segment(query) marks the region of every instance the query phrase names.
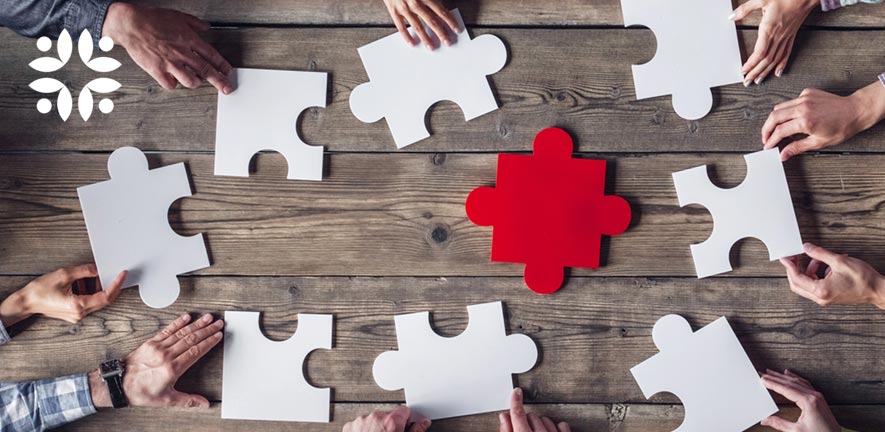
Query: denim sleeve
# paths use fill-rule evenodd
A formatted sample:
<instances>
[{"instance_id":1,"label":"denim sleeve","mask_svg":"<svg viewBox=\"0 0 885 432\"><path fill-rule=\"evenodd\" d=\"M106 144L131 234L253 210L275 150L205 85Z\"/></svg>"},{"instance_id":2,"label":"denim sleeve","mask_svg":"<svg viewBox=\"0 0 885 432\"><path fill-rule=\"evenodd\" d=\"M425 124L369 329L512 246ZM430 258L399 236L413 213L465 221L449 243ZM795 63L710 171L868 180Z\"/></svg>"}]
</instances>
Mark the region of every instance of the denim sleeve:
<instances>
[{"instance_id":1,"label":"denim sleeve","mask_svg":"<svg viewBox=\"0 0 885 432\"><path fill-rule=\"evenodd\" d=\"M88 30L96 42L100 38L104 20L108 7L115 0L18 0L4 2L4 6L0 8L0 26L8 27L20 35L31 37L47 36L54 39L58 37L62 30L66 28L75 40L84 30Z\"/></svg>"},{"instance_id":2,"label":"denim sleeve","mask_svg":"<svg viewBox=\"0 0 885 432\"><path fill-rule=\"evenodd\" d=\"M859 3L882 3L884 0L821 0L822 11L830 11L846 6L853 5Z\"/></svg>"}]
</instances>

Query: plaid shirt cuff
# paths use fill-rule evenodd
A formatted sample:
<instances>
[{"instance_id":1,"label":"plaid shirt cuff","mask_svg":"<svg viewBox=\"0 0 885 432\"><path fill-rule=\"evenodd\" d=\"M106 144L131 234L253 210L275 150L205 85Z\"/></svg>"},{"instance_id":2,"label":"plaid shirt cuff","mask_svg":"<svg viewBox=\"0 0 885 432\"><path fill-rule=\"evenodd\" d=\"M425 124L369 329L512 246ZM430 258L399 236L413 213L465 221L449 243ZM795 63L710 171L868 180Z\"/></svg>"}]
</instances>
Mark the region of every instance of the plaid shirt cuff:
<instances>
[{"instance_id":1,"label":"plaid shirt cuff","mask_svg":"<svg viewBox=\"0 0 885 432\"><path fill-rule=\"evenodd\" d=\"M86 373L38 381L34 383L39 408L39 412L43 425L48 430L74 421L95 413L96 411L92 399L87 375Z\"/></svg>"},{"instance_id":2,"label":"plaid shirt cuff","mask_svg":"<svg viewBox=\"0 0 885 432\"><path fill-rule=\"evenodd\" d=\"M881 83L885 86L885 73L883 73L878 76L878 77ZM0 327L2 327L1 325Z\"/></svg>"},{"instance_id":3,"label":"plaid shirt cuff","mask_svg":"<svg viewBox=\"0 0 885 432\"><path fill-rule=\"evenodd\" d=\"M11 339L2 322L1 320L0 323L0 345L3 345L9 342Z\"/></svg>"},{"instance_id":4,"label":"plaid shirt cuff","mask_svg":"<svg viewBox=\"0 0 885 432\"><path fill-rule=\"evenodd\" d=\"M841 0L821 0L821 6L823 11L830 11L838 9L842 7L843 5Z\"/></svg>"}]
</instances>

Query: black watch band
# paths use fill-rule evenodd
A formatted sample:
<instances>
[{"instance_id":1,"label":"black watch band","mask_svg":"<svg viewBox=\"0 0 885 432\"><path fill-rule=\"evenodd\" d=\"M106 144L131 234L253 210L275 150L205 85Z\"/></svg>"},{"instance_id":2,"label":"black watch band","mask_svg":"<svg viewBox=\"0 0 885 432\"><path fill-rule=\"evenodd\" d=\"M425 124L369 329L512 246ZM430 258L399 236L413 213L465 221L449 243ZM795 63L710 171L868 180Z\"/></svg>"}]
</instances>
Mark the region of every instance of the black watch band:
<instances>
[{"instance_id":1,"label":"black watch band","mask_svg":"<svg viewBox=\"0 0 885 432\"><path fill-rule=\"evenodd\" d=\"M100 373L102 378L106 384L111 401L114 408L123 408L128 406L128 402L123 389L123 380L124 366L122 362L118 360L112 360L101 364L100 369Z\"/></svg>"}]
</instances>

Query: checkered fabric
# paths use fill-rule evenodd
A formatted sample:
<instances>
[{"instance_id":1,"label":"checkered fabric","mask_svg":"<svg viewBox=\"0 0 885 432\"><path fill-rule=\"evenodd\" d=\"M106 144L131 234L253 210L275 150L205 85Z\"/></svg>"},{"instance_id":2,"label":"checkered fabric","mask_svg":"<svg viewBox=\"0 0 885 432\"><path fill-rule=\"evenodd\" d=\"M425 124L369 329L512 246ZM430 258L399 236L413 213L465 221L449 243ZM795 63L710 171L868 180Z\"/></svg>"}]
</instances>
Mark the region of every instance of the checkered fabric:
<instances>
[{"instance_id":1,"label":"checkered fabric","mask_svg":"<svg viewBox=\"0 0 885 432\"><path fill-rule=\"evenodd\" d=\"M91 398L87 374L79 374L31 382L7 383L0 383L0 432L40 432L66 424L97 412Z\"/></svg>"}]
</instances>

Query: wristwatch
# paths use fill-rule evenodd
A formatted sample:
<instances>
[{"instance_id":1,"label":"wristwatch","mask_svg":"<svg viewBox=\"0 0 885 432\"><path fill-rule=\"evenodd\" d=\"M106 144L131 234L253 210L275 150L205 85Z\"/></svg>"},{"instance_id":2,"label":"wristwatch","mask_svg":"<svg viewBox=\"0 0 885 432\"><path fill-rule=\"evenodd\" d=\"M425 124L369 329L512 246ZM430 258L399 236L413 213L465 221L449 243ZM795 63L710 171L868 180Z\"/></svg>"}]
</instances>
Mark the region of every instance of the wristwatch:
<instances>
[{"instance_id":1,"label":"wristwatch","mask_svg":"<svg viewBox=\"0 0 885 432\"><path fill-rule=\"evenodd\" d=\"M120 408L128 407L128 402L123 389L123 385L124 363L119 360L111 360L100 364L100 374L107 387L112 404L115 409Z\"/></svg>"}]
</instances>

